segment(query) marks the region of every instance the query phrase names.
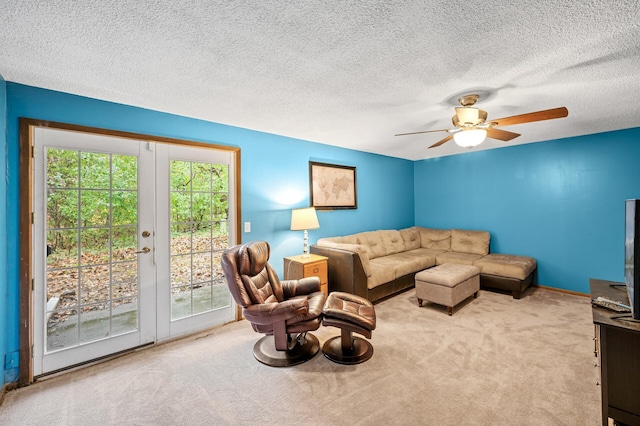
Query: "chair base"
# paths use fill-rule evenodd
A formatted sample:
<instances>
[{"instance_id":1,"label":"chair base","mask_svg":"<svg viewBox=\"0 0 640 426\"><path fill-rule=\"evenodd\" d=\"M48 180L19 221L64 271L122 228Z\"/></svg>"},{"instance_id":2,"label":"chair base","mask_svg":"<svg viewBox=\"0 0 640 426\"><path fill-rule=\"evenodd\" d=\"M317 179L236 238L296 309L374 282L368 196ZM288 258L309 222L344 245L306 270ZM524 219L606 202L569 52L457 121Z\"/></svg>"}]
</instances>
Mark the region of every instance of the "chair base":
<instances>
[{"instance_id":1,"label":"chair base","mask_svg":"<svg viewBox=\"0 0 640 426\"><path fill-rule=\"evenodd\" d=\"M350 365L362 363L370 359L373 354L373 347L368 341L355 336L351 337L352 341L351 345L352 349L343 349L342 338L341 336L336 336L326 341L323 347L323 352L325 357L332 361L337 363Z\"/></svg>"},{"instance_id":2,"label":"chair base","mask_svg":"<svg viewBox=\"0 0 640 426\"><path fill-rule=\"evenodd\" d=\"M276 367L287 367L297 365L305 362L313 358L319 351L319 340L313 335L307 332L305 344L301 345L297 344L293 349L286 351L278 351L275 347L274 337L269 335L265 336L256 342L253 349L254 357L260 362L266 365Z\"/></svg>"}]
</instances>

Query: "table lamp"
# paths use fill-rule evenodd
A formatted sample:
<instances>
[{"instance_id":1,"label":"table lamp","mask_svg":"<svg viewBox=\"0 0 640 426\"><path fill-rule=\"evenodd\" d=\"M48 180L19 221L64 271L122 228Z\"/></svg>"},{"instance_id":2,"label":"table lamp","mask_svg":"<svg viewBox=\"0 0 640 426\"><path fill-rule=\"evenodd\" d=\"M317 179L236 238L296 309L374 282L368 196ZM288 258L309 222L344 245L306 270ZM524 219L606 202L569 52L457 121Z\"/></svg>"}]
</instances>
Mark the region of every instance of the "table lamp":
<instances>
[{"instance_id":1,"label":"table lamp","mask_svg":"<svg viewBox=\"0 0 640 426\"><path fill-rule=\"evenodd\" d=\"M304 230L303 256L308 256L309 249L308 248L308 229L315 229L319 228L319 224L315 209L313 206L308 208L296 209L292 210L291 223L290 229L294 231Z\"/></svg>"}]
</instances>

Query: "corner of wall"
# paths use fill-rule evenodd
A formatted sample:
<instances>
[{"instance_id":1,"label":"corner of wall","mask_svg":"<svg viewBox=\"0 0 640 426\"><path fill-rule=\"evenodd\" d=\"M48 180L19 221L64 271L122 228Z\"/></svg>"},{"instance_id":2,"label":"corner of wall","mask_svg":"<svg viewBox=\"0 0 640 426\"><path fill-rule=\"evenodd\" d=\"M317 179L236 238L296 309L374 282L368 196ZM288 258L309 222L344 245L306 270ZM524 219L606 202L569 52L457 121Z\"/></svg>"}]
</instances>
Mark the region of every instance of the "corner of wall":
<instances>
[{"instance_id":1,"label":"corner of wall","mask_svg":"<svg viewBox=\"0 0 640 426\"><path fill-rule=\"evenodd\" d=\"M7 83L1 74L0 77L0 176L4 177L4 184L0 184L0 272L0 304L0 312L7 312L7 284L6 265L7 242L6 235L7 226L6 217L7 169L7 117L8 113L7 98ZM7 341L7 319L5 315L0 315L0 355L4 361L6 355ZM9 371L5 371L0 377L0 386L17 380L16 373L17 369L13 368Z\"/></svg>"}]
</instances>

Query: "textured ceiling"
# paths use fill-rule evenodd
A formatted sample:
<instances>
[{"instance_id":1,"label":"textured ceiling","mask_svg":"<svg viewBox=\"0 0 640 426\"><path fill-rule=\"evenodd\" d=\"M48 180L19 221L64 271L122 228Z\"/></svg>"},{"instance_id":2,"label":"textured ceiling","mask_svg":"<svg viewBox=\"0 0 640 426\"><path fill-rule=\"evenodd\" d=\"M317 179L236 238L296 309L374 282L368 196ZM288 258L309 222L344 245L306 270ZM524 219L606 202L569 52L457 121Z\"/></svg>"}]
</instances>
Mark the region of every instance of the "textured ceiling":
<instances>
[{"instance_id":1,"label":"textured ceiling","mask_svg":"<svg viewBox=\"0 0 640 426\"><path fill-rule=\"evenodd\" d=\"M0 4L0 73L5 80L312 141L414 160L466 152L452 142L435 149L426 149L447 133L394 137L396 133L448 128L460 94L478 93L482 96L477 106L489 112L490 119L563 106L569 109L568 118L505 127L523 135L508 143L487 139L477 150L640 126L640 3L636 0L596 1L523 0L509 1L330 0L293 2L286 0L252 1L141 0L17 1Z\"/></svg>"}]
</instances>

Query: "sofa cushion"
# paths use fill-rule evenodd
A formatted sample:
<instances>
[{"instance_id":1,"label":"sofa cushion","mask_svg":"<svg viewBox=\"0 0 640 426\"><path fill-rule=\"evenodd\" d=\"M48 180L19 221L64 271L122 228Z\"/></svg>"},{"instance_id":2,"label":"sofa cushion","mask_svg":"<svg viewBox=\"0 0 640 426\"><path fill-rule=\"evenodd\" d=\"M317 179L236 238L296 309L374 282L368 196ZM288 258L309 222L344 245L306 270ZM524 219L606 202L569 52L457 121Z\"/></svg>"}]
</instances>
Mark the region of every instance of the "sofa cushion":
<instances>
[{"instance_id":1,"label":"sofa cushion","mask_svg":"<svg viewBox=\"0 0 640 426\"><path fill-rule=\"evenodd\" d=\"M536 260L530 257L502 254L490 254L475 261L474 266L478 267L481 273L523 280L536 268Z\"/></svg>"},{"instance_id":2,"label":"sofa cushion","mask_svg":"<svg viewBox=\"0 0 640 426\"><path fill-rule=\"evenodd\" d=\"M370 260L385 255L386 251L383 246L381 235L376 231L369 231L371 232L366 232L355 234L357 244L358 243L367 246L369 252Z\"/></svg>"},{"instance_id":3,"label":"sofa cushion","mask_svg":"<svg viewBox=\"0 0 640 426\"><path fill-rule=\"evenodd\" d=\"M435 249L427 248L420 248L421 252L425 255L424 256L436 258L439 254L446 252L446 250Z\"/></svg>"},{"instance_id":4,"label":"sofa cushion","mask_svg":"<svg viewBox=\"0 0 640 426\"><path fill-rule=\"evenodd\" d=\"M355 235L357 243L368 247L370 259L373 259L402 251L404 250L404 243L398 230L379 230L360 233Z\"/></svg>"},{"instance_id":5,"label":"sofa cushion","mask_svg":"<svg viewBox=\"0 0 640 426\"><path fill-rule=\"evenodd\" d=\"M417 249L421 247L421 242L420 235L416 227L412 227L410 228L406 228L399 231L401 235L404 242L404 249L405 251Z\"/></svg>"},{"instance_id":6,"label":"sofa cushion","mask_svg":"<svg viewBox=\"0 0 640 426\"><path fill-rule=\"evenodd\" d=\"M395 278L399 278L406 275L431 267L435 265L435 256L428 256L425 252L426 249L420 249L411 250L386 256L383 258L391 262L395 271Z\"/></svg>"},{"instance_id":7,"label":"sofa cushion","mask_svg":"<svg viewBox=\"0 0 640 426\"><path fill-rule=\"evenodd\" d=\"M390 254L402 252L406 250L404 240L402 235L400 231L396 230L384 230L380 231L383 235L382 240L387 252L387 255Z\"/></svg>"},{"instance_id":8,"label":"sofa cushion","mask_svg":"<svg viewBox=\"0 0 640 426\"><path fill-rule=\"evenodd\" d=\"M325 243L348 244L357 244L357 241L355 235L346 235L348 236L344 236L328 237L322 238L317 241L317 244L322 245L329 245Z\"/></svg>"},{"instance_id":9,"label":"sofa cushion","mask_svg":"<svg viewBox=\"0 0 640 426\"><path fill-rule=\"evenodd\" d=\"M442 252L436 256L436 264L439 265L447 263L459 264L468 265L474 265L475 261L483 257L483 255L468 253L455 252L451 251L452 252Z\"/></svg>"},{"instance_id":10,"label":"sofa cushion","mask_svg":"<svg viewBox=\"0 0 640 426\"><path fill-rule=\"evenodd\" d=\"M425 248L443 250L447 251L451 249L451 230L445 230L435 229L429 228L417 227L420 235L421 243L421 247Z\"/></svg>"},{"instance_id":11,"label":"sofa cushion","mask_svg":"<svg viewBox=\"0 0 640 426\"><path fill-rule=\"evenodd\" d=\"M460 230L454 229L451 233L451 252L457 252L484 255L489 254L490 235L487 231L476 231Z\"/></svg>"},{"instance_id":12,"label":"sofa cushion","mask_svg":"<svg viewBox=\"0 0 640 426\"><path fill-rule=\"evenodd\" d=\"M384 256L370 260L371 275L367 279L367 284L368 290L391 281L395 279L395 262L388 257L390 256Z\"/></svg>"}]
</instances>

